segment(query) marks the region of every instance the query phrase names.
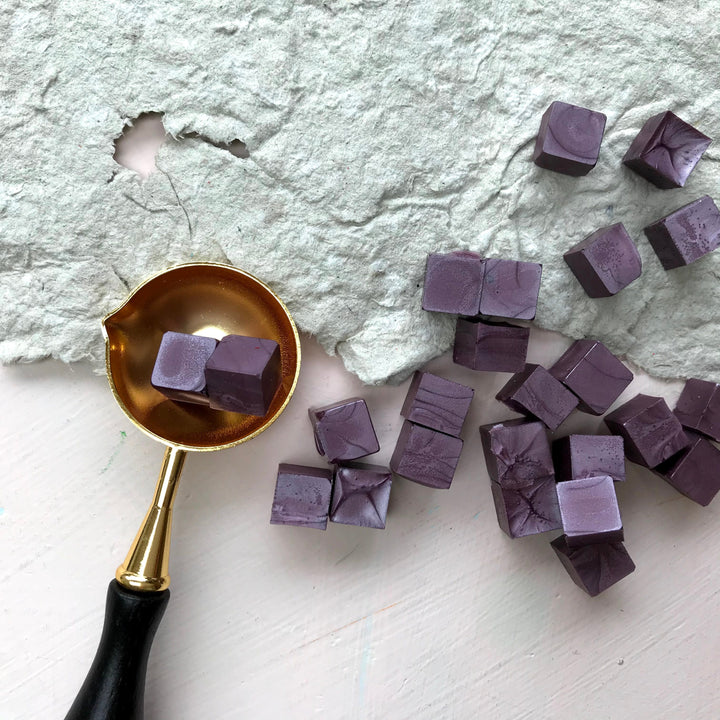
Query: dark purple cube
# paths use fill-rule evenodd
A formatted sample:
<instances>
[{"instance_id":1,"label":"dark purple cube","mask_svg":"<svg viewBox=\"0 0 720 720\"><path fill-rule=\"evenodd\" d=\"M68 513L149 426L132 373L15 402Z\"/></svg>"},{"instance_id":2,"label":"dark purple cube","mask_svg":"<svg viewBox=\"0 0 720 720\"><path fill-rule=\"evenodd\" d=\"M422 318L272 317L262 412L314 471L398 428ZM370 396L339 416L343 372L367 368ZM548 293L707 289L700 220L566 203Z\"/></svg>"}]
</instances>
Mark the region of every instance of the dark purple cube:
<instances>
[{"instance_id":1,"label":"dark purple cube","mask_svg":"<svg viewBox=\"0 0 720 720\"><path fill-rule=\"evenodd\" d=\"M547 477L521 488L508 488L491 481L491 488L498 521L502 530L512 538L516 538L562 528L559 512L555 480Z\"/></svg>"},{"instance_id":2,"label":"dark purple cube","mask_svg":"<svg viewBox=\"0 0 720 720\"><path fill-rule=\"evenodd\" d=\"M463 445L461 439L418 425L406 420L403 425L390 464L391 469L400 476L426 486L438 489L446 489L450 487Z\"/></svg>"},{"instance_id":3,"label":"dark purple cube","mask_svg":"<svg viewBox=\"0 0 720 720\"><path fill-rule=\"evenodd\" d=\"M697 130L670 111L664 111L650 118L643 126L623 158L623 163L659 188L664 189L683 187L688 177L711 142L710 138Z\"/></svg>"},{"instance_id":4,"label":"dark purple cube","mask_svg":"<svg viewBox=\"0 0 720 720\"><path fill-rule=\"evenodd\" d=\"M571 176L584 176L595 166L598 160L600 147L606 122L606 116L602 113L558 101L554 101L543 115L532 159L539 167Z\"/></svg>"},{"instance_id":5,"label":"dark purple cube","mask_svg":"<svg viewBox=\"0 0 720 720\"><path fill-rule=\"evenodd\" d=\"M578 399L557 380L544 368L535 364L527 364L522 372L516 373L498 393L496 398L515 411L538 419L554 431L567 418L578 403Z\"/></svg>"},{"instance_id":6,"label":"dark purple cube","mask_svg":"<svg viewBox=\"0 0 720 720\"><path fill-rule=\"evenodd\" d=\"M665 270L669 270L690 264L716 249L720 244L720 212L712 199L706 195L673 212L645 228L644 232Z\"/></svg>"},{"instance_id":7,"label":"dark purple cube","mask_svg":"<svg viewBox=\"0 0 720 720\"><path fill-rule=\"evenodd\" d=\"M308 413L313 428L316 446L320 454L325 456L330 463L349 461L377 452L379 445L366 403L362 398L351 398L346 400L321 407L308 409Z\"/></svg>"},{"instance_id":8,"label":"dark purple cube","mask_svg":"<svg viewBox=\"0 0 720 720\"><path fill-rule=\"evenodd\" d=\"M451 435L459 436L474 394L473 389L430 373L417 371L414 375L403 406L400 413L406 419L429 428Z\"/></svg>"},{"instance_id":9,"label":"dark purple cube","mask_svg":"<svg viewBox=\"0 0 720 720\"><path fill-rule=\"evenodd\" d=\"M553 549L574 582L590 596L596 596L616 583L634 571L635 565L626 550L623 542L601 543L575 547L568 545L565 536L561 536L551 542Z\"/></svg>"},{"instance_id":10,"label":"dark purple cube","mask_svg":"<svg viewBox=\"0 0 720 720\"><path fill-rule=\"evenodd\" d=\"M489 476L492 481L506 489L519 489L547 479L554 479L554 470L550 447L545 427L540 421L530 422L523 420L511 420L503 422L485 425L480 427L481 440Z\"/></svg>"},{"instance_id":11,"label":"dark purple cube","mask_svg":"<svg viewBox=\"0 0 720 720\"><path fill-rule=\"evenodd\" d=\"M684 427L698 432L711 438L716 441L720 441L720 386L713 382L696 379L688 379L678 400L674 413Z\"/></svg>"},{"instance_id":12,"label":"dark purple cube","mask_svg":"<svg viewBox=\"0 0 720 720\"><path fill-rule=\"evenodd\" d=\"M626 477L625 468L624 445L623 438L616 435L571 435L553 441L552 452L555 465L556 478L560 482L589 477L608 475L616 482L625 481Z\"/></svg>"},{"instance_id":13,"label":"dark purple cube","mask_svg":"<svg viewBox=\"0 0 720 720\"><path fill-rule=\"evenodd\" d=\"M550 369L550 374L565 385L579 399L578 410L595 415L603 415L613 403L633 380L633 373L598 340L576 340Z\"/></svg>"},{"instance_id":14,"label":"dark purple cube","mask_svg":"<svg viewBox=\"0 0 720 720\"><path fill-rule=\"evenodd\" d=\"M599 229L574 246L563 255L565 261L589 297L600 298L612 296L640 277L642 270L642 262L637 249L622 223L617 223L608 227Z\"/></svg>"},{"instance_id":15,"label":"dark purple cube","mask_svg":"<svg viewBox=\"0 0 720 720\"><path fill-rule=\"evenodd\" d=\"M607 475L602 476L581 478L557 483L557 493L563 530L568 544L572 546L620 541L624 538L623 529L613 479Z\"/></svg>"},{"instance_id":16,"label":"dark purple cube","mask_svg":"<svg viewBox=\"0 0 720 720\"><path fill-rule=\"evenodd\" d=\"M612 433L623 437L626 457L636 463L652 469L689 445L689 441L678 419L670 410L663 398L639 394L632 399L619 407L605 417L604 421Z\"/></svg>"},{"instance_id":17,"label":"dark purple cube","mask_svg":"<svg viewBox=\"0 0 720 720\"><path fill-rule=\"evenodd\" d=\"M496 323L467 318L458 318L453 353L453 361L457 364L479 371L504 372L517 372L525 367L530 332L529 328L519 327L504 323Z\"/></svg>"},{"instance_id":18,"label":"dark purple cube","mask_svg":"<svg viewBox=\"0 0 720 720\"><path fill-rule=\"evenodd\" d=\"M375 465L363 465L358 464L350 466L339 466L335 468L334 483L329 517L332 522L371 528L384 529L392 483L392 474L389 469Z\"/></svg>"},{"instance_id":19,"label":"dark purple cube","mask_svg":"<svg viewBox=\"0 0 720 720\"><path fill-rule=\"evenodd\" d=\"M440 312L467 315L477 315L480 310L480 299L485 268L484 261L477 253L466 251L457 251L445 254L434 253L428 255L422 303L422 308L427 311Z\"/></svg>"},{"instance_id":20,"label":"dark purple cube","mask_svg":"<svg viewBox=\"0 0 720 720\"><path fill-rule=\"evenodd\" d=\"M531 320L535 317L542 272L542 264L501 259L486 259L479 314L504 318Z\"/></svg>"},{"instance_id":21,"label":"dark purple cube","mask_svg":"<svg viewBox=\"0 0 720 720\"><path fill-rule=\"evenodd\" d=\"M205 365L217 346L217 341L212 338L170 331L163 334L151 378L152 386L173 401L209 405L205 375Z\"/></svg>"},{"instance_id":22,"label":"dark purple cube","mask_svg":"<svg viewBox=\"0 0 720 720\"><path fill-rule=\"evenodd\" d=\"M331 470L284 463L279 465L275 492L270 519L271 524L290 525L326 530L331 498L333 474Z\"/></svg>"}]
</instances>

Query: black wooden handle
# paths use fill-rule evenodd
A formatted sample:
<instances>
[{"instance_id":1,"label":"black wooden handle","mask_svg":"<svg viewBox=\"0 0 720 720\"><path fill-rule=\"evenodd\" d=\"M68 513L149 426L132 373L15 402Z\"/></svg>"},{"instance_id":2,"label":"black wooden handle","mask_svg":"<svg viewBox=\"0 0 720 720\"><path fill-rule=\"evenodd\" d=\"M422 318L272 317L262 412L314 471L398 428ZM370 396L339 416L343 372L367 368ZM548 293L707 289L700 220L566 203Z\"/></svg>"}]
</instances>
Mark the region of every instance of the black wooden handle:
<instances>
[{"instance_id":1,"label":"black wooden handle","mask_svg":"<svg viewBox=\"0 0 720 720\"><path fill-rule=\"evenodd\" d=\"M147 663L153 639L169 600L170 591L144 592L129 590L113 579L108 588L104 625L99 647L89 672L65 720L144 720L144 692Z\"/></svg>"}]
</instances>

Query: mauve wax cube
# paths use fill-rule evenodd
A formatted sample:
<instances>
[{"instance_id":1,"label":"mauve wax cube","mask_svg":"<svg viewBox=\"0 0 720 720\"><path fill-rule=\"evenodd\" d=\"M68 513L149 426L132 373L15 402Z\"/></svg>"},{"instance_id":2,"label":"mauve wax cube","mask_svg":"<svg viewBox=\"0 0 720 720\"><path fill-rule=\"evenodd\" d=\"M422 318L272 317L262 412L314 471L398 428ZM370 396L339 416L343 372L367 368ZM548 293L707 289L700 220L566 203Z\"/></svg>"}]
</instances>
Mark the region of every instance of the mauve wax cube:
<instances>
[{"instance_id":1,"label":"mauve wax cube","mask_svg":"<svg viewBox=\"0 0 720 720\"><path fill-rule=\"evenodd\" d=\"M720 386L713 382L696 379L688 379L685 384L677 403L674 413L684 427L698 432L711 438L716 441L720 441Z\"/></svg>"},{"instance_id":2,"label":"mauve wax cube","mask_svg":"<svg viewBox=\"0 0 720 720\"><path fill-rule=\"evenodd\" d=\"M550 478L536 481L521 488L512 488L504 487L497 483L491 481L491 489L495 506L498 522L502 530L512 538L516 538L562 528L559 512L555 480Z\"/></svg>"},{"instance_id":3,"label":"mauve wax cube","mask_svg":"<svg viewBox=\"0 0 720 720\"><path fill-rule=\"evenodd\" d=\"M494 316L503 318L531 320L535 317L542 272L542 264L501 259L486 259L479 313L486 316Z\"/></svg>"},{"instance_id":4,"label":"mauve wax cube","mask_svg":"<svg viewBox=\"0 0 720 720\"><path fill-rule=\"evenodd\" d=\"M329 405L309 409L308 414L313 428L316 446L320 454L325 456L329 462L333 463L353 460L377 452L379 445L366 403L362 398L351 398Z\"/></svg>"},{"instance_id":5,"label":"mauve wax cube","mask_svg":"<svg viewBox=\"0 0 720 720\"><path fill-rule=\"evenodd\" d=\"M453 352L453 361L457 364L479 371L506 372L517 372L525 367L530 331L528 327L519 327L503 323L497 323L468 318L458 318Z\"/></svg>"},{"instance_id":6,"label":"mauve wax cube","mask_svg":"<svg viewBox=\"0 0 720 720\"><path fill-rule=\"evenodd\" d=\"M485 267L483 259L476 253L468 251L458 251L445 254L435 253L428 255L422 303L422 309L429 311L468 315L476 315L480 310L480 298Z\"/></svg>"},{"instance_id":7,"label":"mauve wax cube","mask_svg":"<svg viewBox=\"0 0 720 720\"><path fill-rule=\"evenodd\" d=\"M329 517L332 522L378 529L383 529L385 525L393 475L390 470L380 466L355 464L348 466L339 466L335 469L333 490Z\"/></svg>"},{"instance_id":8,"label":"mauve wax cube","mask_svg":"<svg viewBox=\"0 0 720 720\"><path fill-rule=\"evenodd\" d=\"M555 440L552 445L552 452L555 465L556 478L560 482L582 478L606 475L611 476L614 482L625 481L626 477L625 468L624 443L622 437L614 435L571 435Z\"/></svg>"},{"instance_id":9,"label":"mauve wax cube","mask_svg":"<svg viewBox=\"0 0 720 720\"><path fill-rule=\"evenodd\" d=\"M270 520L271 524L291 525L326 530L332 490L332 471L325 469L283 463L279 465L276 486Z\"/></svg>"}]
</instances>

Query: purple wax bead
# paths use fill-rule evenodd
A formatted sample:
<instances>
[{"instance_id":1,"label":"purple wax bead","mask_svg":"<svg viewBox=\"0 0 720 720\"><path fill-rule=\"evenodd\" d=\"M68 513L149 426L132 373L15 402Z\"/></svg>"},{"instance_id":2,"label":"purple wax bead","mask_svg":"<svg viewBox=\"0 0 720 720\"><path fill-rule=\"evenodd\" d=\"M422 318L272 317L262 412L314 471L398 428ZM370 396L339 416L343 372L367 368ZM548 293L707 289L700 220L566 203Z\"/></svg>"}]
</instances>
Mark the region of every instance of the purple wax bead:
<instances>
[{"instance_id":1,"label":"purple wax bead","mask_svg":"<svg viewBox=\"0 0 720 720\"><path fill-rule=\"evenodd\" d=\"M664 189L683 187L688 177L711 142L710 138L697 130L670 111L664 111L650 118L643 126L623 158L623 163L659 188Z\"/></svg>"},{"instance_id":2,"label":"purple wax bead","mask_svg":"<svg viewBox=\"0 0 720 720\"><path fill-rule=\"evenodd\" d=\"M551 542L551 546L574 582L590 596L596 596L634 571L635 565L626 550L623 542L601 543L575 547L568 545L565 536L561 536Z\"/></svg>"},{"instance_id":3,"label":"purple wax bead","mask_svg":"<svg viewBox=\"0 0 720 720\"><path fill-rule=\"evenodd\" d=\"M152 386L169 398L176 401L208 405L205 371L206 363L216 348L217 341L212 338L169 331L164 332L151 377Z\"/></svg>"},{"instance_id":4,"label":"purple wax bead","mask_svg":"<svg viewBox=\"0 0 720 720\"><path fill-rule=\"evenodd\" d=\"M627 459L651 469L656 467L689 445L689 441L678 419L670 410L663 398L639 394L606 416L604 421L612 434L624 437L625 452Z\"/></svg>"},{"instance_id":5,"label":"purple wax bead","mask_svg":"<svg viewBox=\"0 0 720 720\"><path fill-rule=\"evenodd\" d=\"M539 167L571 176L582 176L587 174L597 163L607 116L601 113L555 100L543 115L532 159Z\"/></svg>"},{"instance_id":6,"label":"purple wax bead","mask_svg":"<svg viewBox=\"0 0 720 720\"><path fill-rule=\"evenodd\" d=\"M480 310L480 298L485 268L484 261L477 253L466 251L458 251L445 254L434 253L428 255L422 303L422 308L428 311L467 315L477 315Z\"/></svg>"},{"instance_id":7,"label":"purple wax bead","mask_svg":"<svg viewBox=\"0 0 720 720\"><path fill-rule=\"evenodd\" d=\"M499 259L486 259L479 311L481 315L513 319L531 320L535 317L543 265L536 263Z\"/></svg>"},{"instance_id":8,"label":"purple wax bead","mask_svg":"<svg viewBox=\"0 0 720 720\"><path fill-rule=\"evenodd\" d=\"M620 541L624 539L623 529L613 481L609 475L581 478L557 483L557 493L563 530L568 544L572 546Z\"/></svg>"},{"instance_id":9,"label":"purple wax bead","mask_svg":"<svg viewBox=\"0 0 720 720\"><path fill-rule=\"evenodd\" d=\"M541 481L554 479L554 470L550 447L545 428L541 422L529 422L525 420L512 420L485 425L480 427L481 440L489 476L492 481L506 489L520 489Z\"/></svg>"},{"instance_id":10,"label":"purple wax bead","mask_svg":"<svg viewBox=\"0 0 720 720\"><path fill-rule=\"evenodd\" d=\"M381 466L356 464L351 466L339 466L335 468L334 482L330 512L330 521L338 523L381 529L385 528L386 518L392 482L392 474L390 470Z\"/></svg>"},{"instance_id":11,"label":"purple wax bead","mask_svg":"<svg viewBox=\"0 0 720 720\"><path fill-rule=\"evenodd\" d=\"M625 481L626 477L623 437L613 435L570 435L554 441L552 447L556 476L559 482L606 475L611 476L614 482Z\"/></svg>"},{"instance_id":12,"label":"purple wax bead","mask_svg":"<svg viewBox=\"0 0 720 720\"><path fill-rule=\"evenodd\" d=\"M525 367L530 332L529 328L467 318L458 318L453 353L453 361L457 364L479 371L506 372L517 372Z\"/></svg>"},{"instance_id":13,"label":"purple wax bead","mask_svg":"<svg viewBox=\"0 0 720 720\"><path fill-rule=\"evenodd\" d=\"M330 405L309 409L308 413L313 428L317 451L326 457L329 462L333 463L353 460L377 452L379 445L366 403L362 398L351 398Z\"/></svg>"},{"instance_id":14,"label":"purple wax bead","mask_svg":"<svg viewBox=\"0 0 720 720\"><path fill-rule=\"evenodd\" d=\"M720 212L711 198L706 195L684 206L646 227L644 232L665 270L669 270L690 264L716 249L720 244Z\"/></svg>"},{"instance_id":15,"label":"purple wax bead","mask_svg":"<svg viewBox=\"0 0 720 720\"><path fill-rule=\"evenodd\" d=\"M716 441L720 441L720 386L712 382L696 379L688 379L678 400L674 413L684 427L698 432L711 438Z\"/></svg>"},{"instance_id":16,"label":"purple wax bead","mask_svg":"<svg viewBox=\"0 0 720 720\"><path fill-rule=\"evenodd\" d=\"M332 474L330 470L284 463L279 465L276 486L270 520L271 524L290 525L326 530L332 492Z\"/></svg>"},{"instance_id":17,"label":"purple wax bead","mask_svg":"<svg viewBox=\"0 0 720 720\"><path fill-rule=\"evenodd\" d=\"M501 529L512 538L516 538L562 528L559 512L556 488L556 484L553 478L545 478L521 488L512 488L504 487L497 483L491 481L491 488L498 521Z\"/></svg>"},{"instance_id":18,"label":"purple wax bead","mask_svg":"<svg viewBox=\"0 0 720 720\"><path fill-rule=\"evenodd\" d=\"M515 374L495 397L515 411L538 419L554 431L567 418L578 403L578 399L557 380L544 368L535 364L527 364L522 372Z\"/></svg>"},{"instance_id":19,"label":"purple wax bead","mask_svg":"<svg viewBox=\"0 0 720 720\"><path fill-rule=\"evenodd\" d=\"M205 369L205 375L211 408L257 416L263 416L267 414L273 399L281 383L281 361L279 344L273 340L236 335L228 335L221 339L216 348L208 360Z\"/></svg>"},{"instance_id":20,"label":"purple wax bead","mask_svg":"<svg viewBox=\"0 0 720 720\"><path fill-rule=\"evenodd\" d=\"M622 223L617 223L608 227L599 229L571 248L563 256L565 261L589 297L600 298L612 296L640 277L642 270L642 262L637 249Z\"/></svg>"},{"instance_id":21,"label":"purple wax bead","mask_svg":"<svg viewBox=\"0 0 720 720\"><path fill-rule=\"evenodd\" d=\"M633 380L633 373L599 341L589 340L577 340L568 349L549 370L550 374L565 385L579 399L578 410L595 415L603 415L613 403Z\"/></svg>"},{"instance_id":22,"label":"purple wax bead","mask_svg":"<svg viewBox=\"0 0 720 720\"><path fill-rule=\"evenodd\" d=\"M451 435L459 436L474 394L473 389L430 373L417 371L414 375L403 406L400 412L401 416L417 424Z\"/></svg>"},{"instance_id":23,"label":"purple wax bead","mask_svg":"<svg viewBox=\"0 0 720 720\"><path fill-rule=\"evenodd\" d=\"M431 488L446 489L450 487L463 445L461 439L418 425L406 420L403 425L390 464L391 469L400 476Z\"/></svg>"}]
</instances>

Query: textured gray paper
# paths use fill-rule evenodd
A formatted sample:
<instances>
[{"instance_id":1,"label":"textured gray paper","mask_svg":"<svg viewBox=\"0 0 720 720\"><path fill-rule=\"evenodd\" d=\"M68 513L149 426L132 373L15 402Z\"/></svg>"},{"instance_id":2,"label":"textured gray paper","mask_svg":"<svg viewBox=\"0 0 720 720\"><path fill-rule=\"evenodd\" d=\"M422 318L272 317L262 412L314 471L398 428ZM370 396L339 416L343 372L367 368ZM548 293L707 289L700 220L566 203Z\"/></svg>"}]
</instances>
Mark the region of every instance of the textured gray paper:
<instances>
[{"instance_id":1,"label":"textured gray paper","mask_svg":"<svg viewBox=\"0 0 720 720\"><path fill-rule=\"evenodd\" d=\"M687 268L664 272L640 230L648 223L704 193L718 196L720 151L713 145L683 190L660 191L622 167L619 159L646 118L668 107L709 135L718 135L720 99L717 50L720 45L719 3L521 1L315 2L214 3L185 0L122 3L9 0L0 17L2 87L0 123L0 357L4 361L102 359L99 318L118 304L136 283L171 264L196 260L228 261L263 278L287 301L298 323L369 384L397 380L451 345L454 319L422 312L420 301L426 253L463 248L545 264L537 324L572 335L596 337L658 376L720 377L720 253ZM538 169L529 160L542 112L557 98L607 113L608 122L599 165L586 178L572 179ZM589 300L562 261L562 252L596 228L622 220L639 245L644 265L643 277L613 299ZM161 112L172 139L158 153L158 171L145 181L113 162L113 142L129 119L149 111ZM240 159L190 133L218 142L241 139L250 155Z\"/></svg>"}]
</instances>

